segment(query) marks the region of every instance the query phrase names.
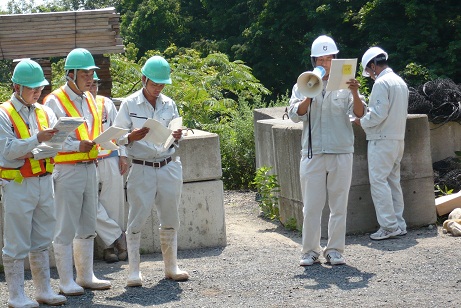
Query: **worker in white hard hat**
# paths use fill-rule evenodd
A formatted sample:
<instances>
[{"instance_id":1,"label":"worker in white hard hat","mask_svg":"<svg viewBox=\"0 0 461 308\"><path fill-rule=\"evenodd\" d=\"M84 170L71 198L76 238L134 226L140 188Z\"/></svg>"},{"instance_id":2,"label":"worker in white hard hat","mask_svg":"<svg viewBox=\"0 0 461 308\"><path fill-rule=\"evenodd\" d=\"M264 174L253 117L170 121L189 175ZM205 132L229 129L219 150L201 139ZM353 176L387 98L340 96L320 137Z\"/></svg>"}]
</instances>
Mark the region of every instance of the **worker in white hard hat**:
<instances>
[{"instance_id":1,"label":"worker in white hard hat","mask_svg":"<svg viewBox=\"0 0 461 308\"><path fill-rule=\"evenodd\" d=\"M14 92L10 100L0 105L0 172L4 212L4 246L2 250L3 265L9 293L8 307L39 307L39 303L51 305L63 305L66 301L66 297L55 293L50 286L49 249L52 242L56 222L52 180L53 158L59 151L46 144L58 130L52 128L57 122L56 117L51 109L37 103L43 89L48 83L39 64L31 59L24 59L17 64L14 70L12 79ZM24 292L24 260L28 255L35 291L35 300L28 298Z\"/></svg>"},{"instance_id":2,"label":"worker in white hard hat","mask_svg":"<svg viewBox=\"0 0 461 308\"><path fill-rule=\"evenodd\" d=\"M125 204L124 181L123 175L127 172L128 168L127 158L125 153L125 149L122 145L118 150L109 150L102 148L98 155L98 164L97 168L100 187L99 200L97 215L96 232L98 236L102 241L105 247L103 251L103 258L108 263L127 260L127 248L125 231ZM93 79L93 83L89 90L96 100L102 123L102 131L106 130L113 125L117 112L115 105L111 99L98 94L100 79L94 71Z\"/></svg>"},{"instance_id":3,"label":"worker in white hard hat","mask_svg":"<svg viewBox=\"0 0 461 308\"><path fill-rule=\"evenodd\" d=\"M61 293L71 296L84 294L84 288L95 290L104 290L112 287L110 281L96 278L93 269L94 243L98 201L98 183L96 166L99 148L93 141L101 133L101 121L96 103L93 96L89 91L93 81L94 70L99 69L95 64L93 56L88 50L81 48L75 48L67 55L64 67L67 81L65 85L55 90L47 96L44 104L52 109L58 118L69 117L79 117L84 118L84 122L67 137L60 151L55 158L55 168L53 175L55 194L56 216L57 220L53 244L57 268L59 276L59 286ZM76 279L73 278L73 261L75 259Z\"/></svg>"},{"instance_id":4,"label":"worker in white hard hat","mask_svg":"<svg viewBox=\"0 0 461 308\"><path fill-rule=\"evenodd\" d=\"M404 142L408 105L409 92L406 83L387 65L388 55L381 47L372 47L364 53L362 58L363 76L370 77L375 81L369 99L368 110L364 117L356 121L365 131L368 142L368 161L369 177L372 197L380 229L369 237L374 240L381 240L403 235L407 233L405 221L403 217L404 203L400 180L400 164L404 150Z\"/></svg>"},{"instance_id":5,"label":"worker in white hard hat","mask_svg":"<svg viewBox=\"0 0 461 308\"><path fill-rule=\"evenodd\" d=\"M129 129L129 133L121 138L118 143L126 146L126 153L132 164L127 179L127 197L129 208L128 220L126 233L128 250L129 272L126 286L133 287L142 286L143 281L140 269L140 256L141 230L155 206L160 224L159 232L161 249L164 263L165 277L176 281L189 280L189 273L178 268L177 261L177 235L180 225L179 210L182 188L182 166L178 156L174 161L172 157L182 135L181 129L173 130L172 135L175 140L174 144L166 148L161 144L156 144L145 138L150 129L142 126L147 119L155 119L167 128L171 121L179 117L177 107L174 101L162 93L165 85L172 83L170 76L170 65L162 56L153 56L147 60L142 69L142 88L123 100L113 126Z\"/></svg>"},{"instance_id":6,"label":"worker in white hard hat","mask_svg":"<svg viewBox=\"0 0 461 308\"><path fill-rule=\"evenodd\" d=\"M326 35L321 35L313 42L311 50L311 60L314 68L323 67L325 72L318 93L305 93L295 84L293 88L287 115L296 123L302 121L303 125L302 144L302 156L300 164L300 179L303 202L302 256L300 262L300 266L309 266L320 261L319 257L323 255L327 262L333 265L346 264L343 254L345 247L346 217L347 213L348 195L351 183L354 146L354 138L351 117L362 117L365 111L365 102L358 90L360 85L356 79L349 80L347 89L332 91L325 90L330 71L331 62L335 58L339 51L334 40ZM322 248L320 244L321 232L321 215L327 201L330 211L328 227L328 241L326 247Z\"/></svg>"}]
</instances>

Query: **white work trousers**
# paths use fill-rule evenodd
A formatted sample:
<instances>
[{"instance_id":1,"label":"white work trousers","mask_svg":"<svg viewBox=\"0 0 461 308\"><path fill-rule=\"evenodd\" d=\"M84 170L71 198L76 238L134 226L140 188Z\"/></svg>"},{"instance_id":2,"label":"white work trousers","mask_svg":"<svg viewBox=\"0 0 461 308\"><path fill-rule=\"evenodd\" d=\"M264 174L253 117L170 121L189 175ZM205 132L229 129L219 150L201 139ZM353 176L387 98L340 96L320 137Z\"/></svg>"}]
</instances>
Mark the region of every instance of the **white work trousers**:
<instances>
[{"instance_id":1,"label":"white work trousers","mask_svg":"<svg viewBox=\"0 0 461 308\"><path fill-rule=\"evenodd\" d=\"M303 211L304 219L302 233L302 253L315 252L321 255L322 249L320 244L321 234L321 218L323 209L327 201L327 196L330 213L328 227L328 241L324 250L324 254L333 249L341 253L345 250L345 238L348 196L351 183L352 173L353 153L345 154L319 154L313 155L312 159L308 159L306 155L302 157L300 165L300 179L304 206Z\"/></svg>"},{"instance_id":2,"label":"white work trousers","mask_svg":"<svg viewBox=\"0 0 461 308\"><path fill-rule=\"evenodd\" d=\"M129 207L127 233L131 234L141 232L143 226L151 214L152 210L155 205L160 225L163 228L170 228L179 229L179 210L182 188L182 166L180 160L169 163L161 168L157 168L135 164L132 164L130 172L127 179L127 196Z\"/></svg>"},{"instance_id":3,"label":"white work trousers","mask_svg":"<svg viewBox=\"0 0 461 308\"><path fill-rule=\"evenodd\" d=\"M381 228L388 230L394 230L399 226L402 230L406 230L406 224L403 217L404 205L403 196L400 181L400 164L404 150L404 140L391 140L381 139L379 140L368 140L368 164L371 193L377 217L378 222Z\"/></svg>"},{"instance_id":4,"label":"white work trousers","mask_svg":"<svg viewBox=\"0 0 461 308\"><path fill-rule=\"evenodd\" d=\"M53 173L55 192L56 226L54 240L54 244L67 245L72 244L74 238L83 239L94 238L95 234L98 197L98 183L96 165L93 163L89 164L56 164Z\"/></svg>"},{"instance_id":5,"label":"white work trousers","mask_svg":"<svg viewBox=\"0 0 461 308\"><path fill-rule=\"evenodd\" d=\"M30 251L46 250L51 244L53 238L55 223L55 214L53 198L53 184L51 175L40 177L35 177L25 178L21 184L14 181L4 182L2 190L4 213L4 245L2 253L14 259L24 259Z\"/></svg>"},{"instance_id":6,"label":"white work trousers","mask_svg":"<svg viewBox=\"0 0 461 308\"><path fill-rule=\"evenodd\" d=\"M96 233L102 240L106 246L110 246L114 241L120 237L124 228L124 217L125 213L124 200L124 186L123 177L120 173L119 166L119 156L115 156L98 160L98 167L97 167L99 182L101 186L101 190L99 196L99 200L97 214Z\"/></svg>"}]
</instances>

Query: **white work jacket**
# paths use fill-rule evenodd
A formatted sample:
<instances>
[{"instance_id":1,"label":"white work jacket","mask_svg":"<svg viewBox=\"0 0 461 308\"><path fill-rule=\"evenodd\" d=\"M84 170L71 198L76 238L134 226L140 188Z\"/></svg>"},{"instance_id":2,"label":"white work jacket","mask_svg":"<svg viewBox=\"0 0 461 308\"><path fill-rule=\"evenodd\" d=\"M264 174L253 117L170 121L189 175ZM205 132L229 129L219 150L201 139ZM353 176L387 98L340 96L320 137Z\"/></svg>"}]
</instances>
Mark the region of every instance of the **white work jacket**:
<instances>
[{"instance_id":1,"label":"white work jacket","mask_svg":"<svg viewBox=\"0 0 461 308\"><path fill-rule=\"evenodd\" d=\"M311 124L312 148L312 154L329 154L354 153L354 137L351 119L355 116L353 112L353 97L350 90L326 91L324 98L321 93L313 98L308 110L305 115L297 115L299 105L306 97L299 92L297 85L295 84L292 91L292 95L290 99L290 105L288 109L288 114L291 120L296 123L303 121L302 146L302 155L308 155L308 135L309 120L308 115L310 110ZM360 96L364 105L365 106L364 98Z\"/></svg>"},{"instance_id":2,"label":"white work jacket","mask_svg":"<svg viewBox=\"0 0 461 308\"><path fill-rule=\"evenodd\" d=\"M162 94L157 98L155 109L146 99L141 89L124 99L120 107L114 123L114 126L130 130L130 132L137 128L142 128L146 120L150 118L158 121L166 127L168 127L170 121L179 116L176 104L172 99ZM156 162L164 159L172 155L175 151L174 146L164 150L162 146L158 146L144 139L128 143L128 134L119 139L118 143L125 146L127 157L137 159Z\"/></svg>"},{"instance_id":3,"label":"white work jacket","mask_svg":"<svg viewBox=\"0 0 461 308\"><path fill-rule=\"evenodd\" d=\"M367 140L385 139L404 140L408 107L409 90L406 84L401 77L394 73L391 68L385 68L378 76L373 86L369 101L368 110L365 116L360 120L361 125L365 132Z\"/></svg>"}]
</instances>

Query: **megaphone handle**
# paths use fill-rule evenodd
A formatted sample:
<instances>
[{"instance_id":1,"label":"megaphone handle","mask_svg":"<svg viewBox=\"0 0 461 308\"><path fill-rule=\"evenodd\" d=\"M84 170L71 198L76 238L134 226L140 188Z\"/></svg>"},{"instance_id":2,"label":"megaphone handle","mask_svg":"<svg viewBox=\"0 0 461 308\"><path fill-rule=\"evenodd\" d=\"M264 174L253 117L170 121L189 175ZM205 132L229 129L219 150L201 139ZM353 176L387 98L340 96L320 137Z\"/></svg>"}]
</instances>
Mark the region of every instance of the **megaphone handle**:
<instances>
[{"instance_id":1,"label":"megaphone handle","mask_svg":"<svg viewBox=\"0 0 461 308\"><path fill-rule=\"evenodd\" d=\"M309 87L313 87L316 83L317 85L317 79L315 77L311 76L308 81L307 84Z\"/></svg>"},{"instance_id":2,"label":"megaphone handle","mask_svg":"<svg viewBox=\"0 0 461 308\"><path fill-rule=\"evenodd\" d=\"M312 146L311 123L311 109L312 105L311 105L308 112L308 151L307 155L308 159L311 159L313 157Z\"/></svg>"}]
</instances>

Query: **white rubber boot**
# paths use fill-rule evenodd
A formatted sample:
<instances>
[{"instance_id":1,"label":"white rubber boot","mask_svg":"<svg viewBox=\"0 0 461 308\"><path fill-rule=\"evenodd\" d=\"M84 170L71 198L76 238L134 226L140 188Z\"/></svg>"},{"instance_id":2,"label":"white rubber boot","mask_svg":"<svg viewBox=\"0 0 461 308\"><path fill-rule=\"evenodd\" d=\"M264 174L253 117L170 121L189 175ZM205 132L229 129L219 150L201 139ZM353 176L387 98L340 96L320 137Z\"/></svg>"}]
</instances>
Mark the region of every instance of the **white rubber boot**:
<instances>
[{"instance_id":1,"label":"white rubber boot","mask_svg":"<svg viewBox=\"0 0 461 308\"><path fill-rule=\"evenodd\" d=\"M3 263L5 275L5 279L7 283L9 293L8 306L11 307L39 307L39 303L27 297L24 292L24 259L14 259L9 256L3 255Z\"/></svg>"},{"instance_id":2,"label":"white rubber boot","mask_svg":"<svg viewBox=\"0 0 461 308\"><path fill-rule=\"evenodd\" d=\"M177 281L184 281L189 279L189 274L185 271L180 270L177 265L177 233L175 229L164 229L160 228L160 240L165 269L165 277Z\"/></svg>"},{"instance_id":3,"label":"white rubber boot","mask_svg":"<svg viewBox=\"0 0 461 308\"><path fill-rule=\"evenodd\" d=\"M54 243L53 245L55 258L60 281L59 283L60 293L61 293L67 296L75 296L84 294L84 289L75 282L73 276L72 245L63 245Z\"/></svg>"},{"instance_id":4,"label":"white rubber boot","mask_svg":"<svg viewBox=\"0 0 461 308\"><path fill-rule=\"evenodd\" d=\"M42 250L44 251L30 252L29 255L29 259L32 276L35 288L35 298L38 303L47 304L47 305L56 306L64 304L67 300L65 296L59 295L53 292L51 288L50 281L49 254L48 250Z\"/></svg>"},{"instance_id":5,"label":"white rubber boot","mask_svg":"<svg viewBox=\"0 0 461 308\"><path fill-rule=\"evenodd\" d=\"M89 239L73 239L74 251L74 258L77 275L76 280L77 284L84 288L95 290L105 290L111 288L111 283L107 280L101 280L95 277L93 270L93 261L94 241L93 237Z\"/></svg>"},{"instance_id":6,"label":"white rubber boot","mask_svg":"<svg viewBox=\"0 0 461 308\"><path fill-rule=\"evenodd\" d=\"M128 253L129 269L129 273L127 281L127 287L135 287L142 286L142 276L139 269L140 267L140 245L141 233L131 234L133 233L127 233L126 237Z\"/></svg>"}]
</instances>

